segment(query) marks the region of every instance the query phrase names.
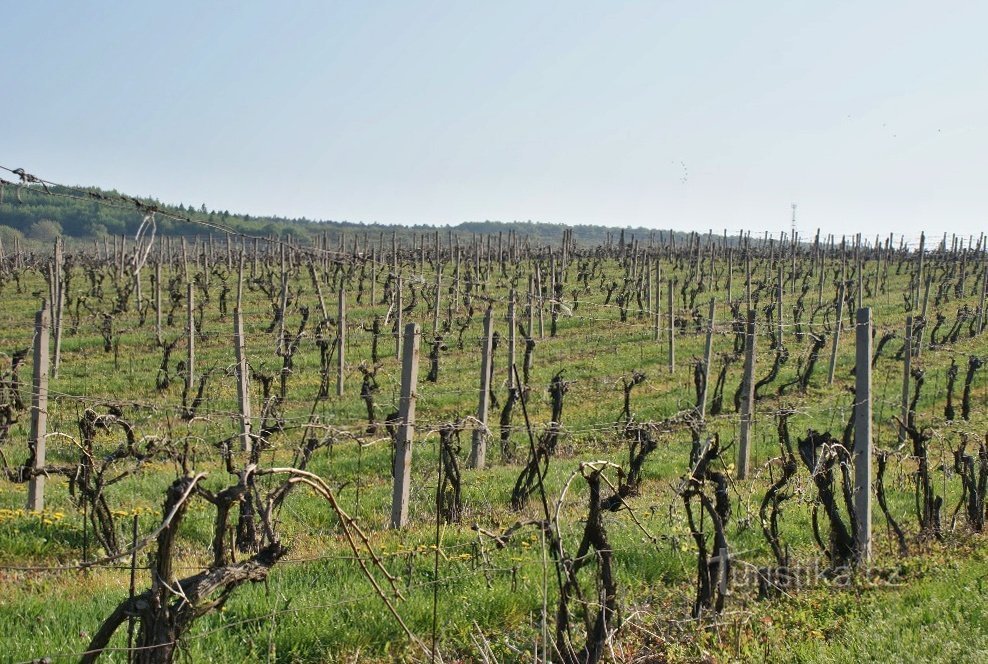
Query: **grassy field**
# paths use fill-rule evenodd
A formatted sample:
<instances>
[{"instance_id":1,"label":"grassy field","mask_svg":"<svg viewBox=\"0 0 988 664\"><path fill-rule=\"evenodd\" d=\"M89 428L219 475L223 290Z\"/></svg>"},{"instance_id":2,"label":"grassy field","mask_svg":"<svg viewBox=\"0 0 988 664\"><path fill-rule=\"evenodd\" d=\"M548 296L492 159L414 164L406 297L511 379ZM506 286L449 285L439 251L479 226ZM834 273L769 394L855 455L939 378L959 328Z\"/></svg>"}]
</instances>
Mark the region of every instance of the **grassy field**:
<instances>
[{"instance_id":1,"label":"grassy field","mask_svg":"<svg viewBox=\"0 0 988 664\"><path fill-rule=\"evenodd\" d=\"M913 363L926 371L917 420L931 431L930 460L944 512L944 541L920 538L915 513L915 460L898 445L893 415L898 415L903 363L893 357L902 344L910 261L899 271L893 260L885 286L864 297L878 332L899 331L873 369L875 448L895 450L886 479L892 513L909 536L910 556L899 556L878 504L874 504L874 569L849 579L821 579L767 600L739 572L774 562L759 522L758 505L779 470L775 412L789 407L794 440L813 428L840 436L850 414L854 339L849 323L839 345L835 385L826 385L829 338L805 395L792 388L780 398L775 387L793 379L809 352L810 336L797 337L791 306L797 297L786 285L785 342L792 355L757 407L750 479L732 481L728 542L742 564L723 614L691 620L697 553L676 488L689 467L690 433L683 427L664 435L646 463L643 484L626 509L604 516L617 576L620 628L606 655L615 661L975 661L988 655L985 589L988 573L983 536L971 533L962 514L949 519L962 494L951 456L963 433L980 443L988 423L986 369L974 376L971 421L944 421L947 370L953 357L961 368L956 391L958 410L968 354L988 354L985 334L924 351ZM446 336L438 383L425 382L433 317L421 295L406 318L423 328L408 528L389 531L392 443L385 431L368 435L357 364L370 361L372 335L362 327L388 311L388 304L370 302L369 280L358 303L356 273L349 286L346 395L318 400L320 357L314 333L320 307L306 267L291 271L287 329L297 333L305 306L310 314L288 382L284 430L271 437L262 465L285 465L307 436L332 434L335 443L317 453L308 469L328 481L342 507L356 518L403 591L397 609L411 630L429 645L434 633L444 660L532 661L546 651L558 590L538 529L525 527L502 549L476 529L497 533L517 522L543 518L537 498L520 513L510 510L510 492L527 454L528 438L520 408L513 410L512 457L501 457L493 408L486 470L465 469L471 431L460 436L464 514L460 524L436 524L438 426L476 414L484 301L474 296L472 320L458 347L455 330ZM86 409L118 404L140 436L158 436L192 449L196 470L210 473L204 484L215 491L230 484L217 445L238 431L232 315L219 313L223 281L232 313L237 277L219 261L210 281L197 347L196 372L210 371L203 404L192 422L181 418L181 376L163 391L154 383L162 357L155 335L149 268L143 273L144 321L134 305L112 317L112 351L104 352L101 328L116 296L111 265L103 267L102 297L92 292L82 266L72 267L60 372L50 383L48 459L52 464L78 461L79 421ZM659 421L694 406L693 365L703 354L704 334L696 329L676 289L676 312L688 322L676 338L676 369L667 366L666 330L656 342L651 315L632 303L625 320L602 286L624 278L617 259L571 261L556 337L537 338L526 408L537 436L550 419L549 381L559 370L571 382L563 403L561 443L544 482L553 506L581 462L603 459L627 467L629 454L617 420L622 408L621 379L641 370L647 378L631 394L631 408L637 421ZM360 571L333 510L313 494L297 489L279 514L281 538L291 551L263 584L242 586L222 610L199 619L180 643L186 661L234 662L263 660L289 662L421 660L424 656L408 639ZM25 513L26 485L0 482L0 660L16 662L81 653L105 617L129 594L129 559L85 571L24 569L78 564L102 556L62 477L47 482L45 513ZM181 471L174 462L158 461L107 489L121 542L128 542L134 515L143 534L159 525L164 492ZM38 270L26 270L17 283L7 278L0 288L0 352L7 371L14 351L31 346L34 314L47 287ZM276 377L281 370L270 298L258 287L281 279L258 276L243 293L248 359L254 371ZM813 483L801 465L794 496L783 508L780 531L795 563L827 565L812 536ZM485 295L493 300L497 334L494 391L501 406L507 396L507 303L511 275L525 289L528 262L492 268ZM195 499L180 531L179 577L209 565L213 507ZM739 419L731 401L742 375L738 360L727 371L723 413L708 418L705 436L716 433L727 446L724 471L733 473ZM400 370L390 333L381 337L376 403L379 420L397 407ZM718 301L714 356L732 351L724 259L720 259L717 283L696 297L696 308L704 314L710 296ZM587 513L587 484L573 481L560 508L560 537L575 552ZM11 466L25 459L30 414L22 412L1 449ZM969 273L966 297L930 304L930 319L943 312L949 328L960 306L979 306L978 278ZM451 293L452 265L444 265L441 319L467 317L462 291ZM179 340L171 359L172 372L185 353L185 302L179 302L163 341ZM760 313L756 377L766 375L774 354ZM436 282L428 261L423 271L405 265L406 285L421 290ZM107 454L122 441L117 430L98 438L98 454ZM150 584L147 550L139 555L138 591ZM686 266L663 260L662 275L688 279ZM775 269L758 259L752 277L770 284ZM802 321L808 321L817 299L814 275ZM586 289L576 283L581 263L595 274ZM834 299L831 260L822 301ZM335 288L324 282L328 310L335 315ZM733 298L742 297L743 278L735 265ZM255 416L261 409L259 384L251 384ZM381 299L387 266L379 266L377 296ZM126 629L117 632L112 647L126 648ZM106 652L108 661L127 661L124 650ZM878 262L864 262L865 276L877 274ZM824 332L822 310L809 330ZM279 271L276 259L259 272ZM20 376L29 383L30 360ZM166 267L166 280L182 274ZM320 427L306 426L314 413Z\"/></svg>"}]
</instances>

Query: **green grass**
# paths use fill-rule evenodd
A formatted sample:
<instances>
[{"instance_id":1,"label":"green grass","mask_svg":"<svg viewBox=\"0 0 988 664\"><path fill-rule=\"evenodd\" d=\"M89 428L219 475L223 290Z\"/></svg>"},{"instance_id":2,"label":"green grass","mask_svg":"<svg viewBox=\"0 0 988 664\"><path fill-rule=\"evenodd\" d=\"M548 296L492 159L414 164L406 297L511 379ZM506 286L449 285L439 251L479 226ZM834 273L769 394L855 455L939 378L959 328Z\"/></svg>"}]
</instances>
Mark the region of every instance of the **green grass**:
<instances>
[{"instance_id":1,"label":"green grass","mask_svg":"<svg viewBox=\"0 0 988 664\"><path fill-rule=\"evenodd\" d=\"M642 492L630 500L639 524L625 511L604 517L614 553L623 625L615 646L618 659L646 652L673 660L825 661L978 659L984 648L983 541L966 535L963 516L946 542L926 545L904 564L894 553L877 503L874 514L876 567L887 570L906 565L905 583L894 587L809 587L786 598L759 601L750 588L738 588L723 619L714 626L688 621L697 558L674 486L687 468L689 433L665 434L646 465ZM433 589L438 588L438 638L445 658L476 659L478 641L486 641L501 662L530 658L541 631L544 573L540 543L530 527L500 550L470 527L498 531L520 520L541 518L537 499L518 515L508 508L510 492L529 444L520 407L513 412L515 459L502 460L495 439L488 447L489 469L462 471L465 512L462 524L443 527L438 582L434 570L437 425L475 413L480 371L479 340L483 313L480 301L461 349L448 337L438 384L426 383L428 347L422 344L409 528L390 532L391 454L387 436L367 436L356 365L370 356L370 335L358 327L387 308L350 293L346 396L319 401L314 410L320 422L344 431L331 450L319 451L310 468L333 486L341 505L358 519L404 591L397 608L415 634L431 640ZM336 517L324 502L298 489L281 513L281 534L291 551L263 585L240 588L223 611L198 620L181 647L189 661L234 662L268 659L287 662L383 660L419 657L353 561ZM632 408L638 420L661 420L694 403L691 358L702 356L704 336L691 331L677 337L677 368L668 372L665 337L654 342L650 318L620 321L617 308L604 305L598 279L571 317L560 318L558 337L537 340L528 409L536 436L550 416L548 381L559 368L572 383L563 403L564 436L545 483L553 504L580 461L603 459L627 465L627 450L613 424L621 409L621 377L642 369L648 379L632 393ZM155 345L153 308L142 327L134 310L115 317L120 353L103 353L99 318L82 309L78 328L64 336L61 373L51 383L49 430L78 438L78 418L96 400L120 401L140 434L189 443L211 489L228 484L215 444L236 432L231 318L219 315L216 276L197 349L197 371L213 370L201 418L186 423L179 415L181 378L163 393L154 388L161 352ZM0 537L0 660L15 661L81 651L112 608L128 594L127 560L116 569L38 573L11 567L74 564L83 558L83 521L63 479L51 478L45 495L49 518L23 514L25 486L0 483ZM821 355L809 391L759 401L752 456L755 477L735 484L729 543L751 565L771 564L771 554L758 525L758 508L779 450L772 413L782 405L797 408L789 426L795 438L814 428L840 434L850 412L854 339L846 330L840 345L836 385L825 385L829 344ZM917 364L927 369L919 420L932 428L931 459L948 518L960 495L960 482L941 473L964 431L981 439L987 419L985 373L976 378L972 422L943 422L944 376L952 353L986 353L985 337L964 337L952 348L925 352ZM288 328L298 329L301 303L313 312L289 381L286 431L275 435L261 463L287 463L301 440L320 380L318 351L312 337L318 304L309 277L304 271L290 280L295 302L288 315ZM172 462L157 462L108 490L122 542L128 540L131 514L138 513L141 533L158 525L164 490L180 472ZM0 353L29 346L42 277L31 271L19 293L9 281L0 290ZM897 340L874 369L876 446L893 448L901 375ZM269 302L259 289L245 291L247 354L255 371L279 373ZM805 469L799 469L799 493L783 507L782 535L797 562L820 558L810 528L812 488ZM180 567L190 575L208 561L212 510L198 499L182 526ZM911 479L915 461L896 457L886 479L893 512L917 546ZM377 412L380 419L396 407L400 369L391 337L382 337ZM900 293L909 278L892 268L889 292L870 299L879 333L904 326ZM586 483L575 481L560 514L567 550L575 551L587 509ZM738 423L731 401L741 377L741 361L730 368L724 396L725 414L710 419L709 428L726 443L736 439ZM495 360L497 397L505 400L507 325L501 303L494 319L502 341ZM24 459L29 417L23 413L2 450L12 464ZM766 395L792 378L809 347L786 329L792 357ZM75 462L79 452L68 436L49 439L49 462ZM184 303L163 335L167 342L184 334ZM760 336L758 377L764 376L772 357L767 338ZM411 317L429 334L432 319L421 298ZM488 292L503 303L509 284L495 273ZM91 308L106 311L113 296L109 277L104 283L104 300L89 298ZM734 338L728 333L715 335L715 353L729 352ZM119 445L119 432L99 437L98 454ZM547 603L553 615L556 590L550 565ZM87 287L81 271L74 269L72 293ZM461 469L469 451L470 433L462 435ZM171 367L185 357L183 340L172 354ZM260 412L259 384L252 382L254 413ZM952 320L959 301L938 307ZM334 310L333 288L323 285L329 310ZM608 281L620 274L613 260L606 265ZM113 646L126 646L126 630L119 630ZM102 555L89 535L88 558ZM138 589L148 586L147 572L139 573ZM723 302L725 278L715 295ZM435 282L427 266L424 283Z\"/></svg>"}]
</instances>

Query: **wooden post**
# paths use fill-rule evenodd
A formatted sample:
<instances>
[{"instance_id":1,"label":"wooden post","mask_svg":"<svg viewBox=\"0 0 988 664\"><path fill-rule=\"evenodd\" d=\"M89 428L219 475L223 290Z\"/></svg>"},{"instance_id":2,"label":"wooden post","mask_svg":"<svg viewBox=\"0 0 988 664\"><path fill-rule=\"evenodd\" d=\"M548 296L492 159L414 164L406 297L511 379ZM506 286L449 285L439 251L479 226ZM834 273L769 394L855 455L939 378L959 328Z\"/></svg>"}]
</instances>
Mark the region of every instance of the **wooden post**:
<instances>
[{"instance_id":1,"label":"wooden post","mask_svg":"<svg viewBox=\"0 0 988 664\"><path fill-rule=\"evenodd\" d=\"M708 322L709 321L706 337L704 360L704 387L700 404L700 417L701 421L705 419L706 408L709 392L710 369L712 360L712 346L715 316L715 300L711 298L709 306Z\"/></svg>"},{"instance_id":2,"label":"wooden post","mask_svg":"<svg viewBox=\"0 0 988 664\"><path fill-rule=\"evenodd\" d=\"M480 390L477 415L478 425L474 428L472 438L472 447L469 462L469 467L477 469L483 469L485 464L487 433L486 429L490 399L490 376L493 330L492 310L489 306L485 315L484 324L484 334L482 350Z\"/></svg>"},{"instance_id":3,"label":"wooden post","mask_svg":"<svg viewBox=\"0 0 988 664\"><path fill-rule=\"evenodd\" d=\"M203 245L202 261L203 279L204 287L208 293L210 282L210 267L212 259L212 239L210 234L210 239L208 245Z\"/></svg>"},{"instance_id":4,"label":"wooden post","mask_svg":"<svg viewBox=\"0 0 988 664\"><path fill-rule=\"evenodd\" d=\"M727 248L727 296L726 296L728 308L730 310L733 299L733 248Z\"/></svg>"},{"instance_id":5,"label":"wooden post","mask_svg":"<svg viewBox=\"0 0 988 664\"><path fill-rule=\"evenodd\" d=\"M402 366L399 409L399 420L396 439L396 448L394 458L391 527L396 529L404 527L407 523L410 483L411 463L416 401L420 330L418 324L410 323L404 328L404 352L402 360Z\"/></svg>"},{"instance_id":6,"label":"wooden post","mask_svg":"<svg viewBox=\"0 0 988 664\"><path fill-rule=\"evenodd\" d=\"M675 369L675 323L674 302L675 280L671 279L668 282L667 304L669 320L668 337L668 365L670 373L673 373Z\"/></svg>"},{"instance_id":7,"label":"wooden post","mask_svg":"<svg viewBox=\"0 0 988 664\"><path fill-rule=\"evenodd\" d=\"M858 563L869 563L871 556L871 481L872 413L871 390L872 324L870 307L857 310L856 323L856 367L854 461L854 499L857 527Z\"/></svg>"},{"instance_id":8,"label":"wooden post","mask_svg":"<svg viewBox=\"0 0 988 664\"><path fill-rule=\"evenodd\" d=\"M281 280L280 309L278 332L278 337L276 346L278 355L280 355L286 350L284 345L285 341L286 320L287 312L288 290L288 279L286 267L285 245L280 243Z\"/></svg>"},{"instance_id":9,"label":"wooden post","mask_svg":"<svg viewBox=\"0 0 988 664\"><path fill-rule=\"evenodd\" d=\"M925 232L921 232L918 253L918 268L914 291L911 300L911 309L915 309L918 305L919 290L923 275L924 269L925 245Z\"/></svg>"},{"instance_id":10,"label":"wooden post","mask_svg":"<svg viewBox=\"0 0 988 664\"><path fill-rule=\"evenodd\" d=\"M985 320L986 314L985 309L988 298L988 267L983 272L981 293L980 298L980 303L978 311L976 334L980 335L985 328Z\"/></svg>"},{"instance_id":11,"label":"wooden post","mask_svg":"<svg viewBox=\"0 0 988 664\"><path fill-rule=\"evenodd\" d=\"M834 380L838 348L843 322L843 311L845 296L845 284L842 282L839 288L839 293L837 309L837 315L834 333L834 337L828 371L828 385L832 385Z\"/></svg>"},{"instance_id":12,"label":"wooden post","mask_svg":"<svg viewBox=\"0 0 988 664\"><path fill-rule=\"evenodd\" d=\"M542 291L542 285L541 270L539 264L536 263L535 281L536 289L538 312L538 320L539 338L544 339L544 301Z\"/></svg>"},{"instance_id":13,"label":"wooden post","mask_svg":"<svg viewBox=\"0 0 988 664\"><path fill-rule=\"evenodd\" d=\"M195 341L194 304L194 287L191 282L187 284L187 330L188 340L186 374L186 383L187 393L191 399L195 388L194 379Z\"/></svg>"},{"instance_id":14,"label":"wooden post","mask_svg":"<svg viewBox=\"0 0 988 664\"><path fill-rule=\"evenodd\" d=\"M371 248L371 274L370 278L371 294L371 301L370 303L372 307L377 305L376 291L377 283L377 276L378 272L376 248Z\"/></svg>"},{"instance_id":15,"label":"wooden post","mask_svg":"<svg viewBox=\"0 0 988 664\"><path fill-rule=\"evenodd\" d=\"M928 325L928 321L927 316L929 300L930 290L932 282L932 276L927 276L924 289L923 301L921 311L921 316L923 323L913 344L913 353L917 358L921 356L925 332Z\"/></svg>"},{"instance_id":16,"label":"wooden post","mask_svg":"<svg viewBox=\"0 0 988 664\"><path fill-rule=\"evenodd\" d=\"M508 307L508 323L509 327L508 334L508 360L507 364L508 374L507 386L509 390L514 388L514 373L511 368L514 366L516 355L516 294L514 288L510 292Z\"/></svg>"},{"instance_id":17,"label":"wooden post","mask_svg":"<svg viewBox=\"0 0 988 664\"><path fill-rule=\"evenodd\" d=\"M155 283L155 320L156 340L159 345L162 343L162 319L161 296L161 283L162 273L160 260L155 262L155 275L154 279Z\"/></svg>"},{"instance_id":18,"label":"wooden post","mask_svg":"<svg viewBox=\"0 0 988 664\"><path fill-rule=\"evenodd\" d=\"M395 357L398 358L402 356L402 332L403 327L402 296L402 279L400 275L396 276L395 304L395 318L396 322L395 345Z\"/></svg>"},{"instance_id":19,"label":"wooden post","mask_svg":"<svg viewBox=\"0 0 988 664\"><path fill-rule=\"evenodd\" d=\"M53 301L54 305L54 316L52 322L54 337L53 360L51 370L51 376L56 379L60 365L63 315L65 295L64 290L65 278L63 273L64 267L63 243L60 237L55 240L53 271L52 277L55 294Z\"/></svg>"},{"instance_id":20,"label":"wooden post","mask_svg":"<svg viewBox=\"0 0 988 664\"><path fill-rule=\"evenodd\" d=\"M901 415L902 425L900 425L898 433L898 441L900 445L904 444L906 440L906 430L905 426L909 420L910 380L912 352L913 316L907 316L906 321L903 356L904 356L904 365L901 398Z\"/></svg>"},{"instance_id":21,"label":"wooden post","mask_svg":"<svg viewBox=\"0 0 988 664\"><path fill-rule=\"evenodd\" d=\"M751 256L746 248L744 254L745 276L745 292L746 308L750 310L752 307L752 290L751 267Z\"/></svg>"},{"instance_id":22,"label":"wooden post","mask_svg":"<svg viewBox=\"0 0 988 664\"><path fill-rule=\"evenodd\" d=\"M437 251L435 283L436 291L435 302L433 316L433 337L438 336L441 304L442 301L441 290L442 266L438 257L438 239L437 240Z\"/></svg>"},{"instance_id":23,"label":"wooden post","mask_svg":"<svg viewBox=\"0 0 988 664\"><path fill-rule=\"evenodd\" d=\"M748 308L745 336L745 352L742 383L741 418L739 450L737 468L739 479L746 479L749 465L751 441L751 430L754 408L754 380L756 337L755 333L756 327L757 311L752 308Z\"/></svg>"},{"instance_id":24,"label":"wooden post","mask_svg":"<svg viewBox=\"0 0 988 664\"><path fill-rule=\"evenodd\" d=\"M655 279L654 308L653 316L654 324L654 328L653 333L654 337L654 341L658 342L660 338L660 334L661 322L660 318L661 272L661 266L660 259L657 257L655 267Z\"/></svg>"},{"instance_id":25,"label":"wooden post","mask_svg":"<svg viewBox=\"0 0 988 664\"><path fill-rule=\"evenodd\" d=\"M188 258L187 251L187 247L184 235L181 239L182 259L184 280L187 284L189 281Z\"/></svg>"},{"instance_id":26,"label":"wooden post","mask_svg":"<svg viewBox=\"0 0 988 664\"><path fill-rule=\"evenodd\" d=\"M121 241L117 258L117 269L116 276L119 281L122 277L124 268L124 264L126 237L125 235L121 234Z\"/></svg>"},{"instance_id":27,"label":"wooden post","mask_svg":"<svg viewBox=\"0 0 988 664\"><path fill-rule=\"evenodd\" d=\"M240 288L238 288L238 302L234 310L234 340L237 366L236 373L238 388L238 402L240 414L239 420L241 443L241 449L248 453L252 451L251 426L251 407L248 388L248 366L246 357L245 342L240 295ZM243 264L241 260L241 278Z\"/></svg>"},{"instance_id":28,"label":"wooden post","mask_svg":"<svg viewBox=\"0 0 988 664\"><path fill-rule=\"evenodd\" d=\"M777 303L778 344L780 348L784 345L784 322L783 313L784 291L784 277L781 259L778 270Z\"/></svg>"},{"instance_id":29,"label":"wooden post","mask_svg":"<svg viewBox=\"0 0 988 664\"><path fill-rule=\"evenodd\" d=\"M33 450L32 469L36 470L44 468L46 461L46 451L49 355L50 315L49 303L45 299L35 317L34 359L32 390L32 402L29 445L29 450ZM28 488L27 510L41 512L44 507L45 474L37 474L30 478Z\"/></svg>"},{"instance_id":30,"label":"wooden post","mask_svg":"<svg viewBox=\"0 0 988 664\"><path fill-rule=\"evenodd\" d=\"M393 231L392 236L392 270L394 274L398 275L398 268L399 264L398 257L398 249L397 236L396 231Z\"/></svg>"},{"instance_id":31,"label":"wooden post","mask_svg":"<svg viewBox=\"0 0 988 664\"><path fill-rule=\"evenodd\" d=\"M341 282L339 290L338 309L338 340L337 357L338 361L337 372L337 396L342 398L344 389L345 352L346 344L346 306L345 289Z\"/></svg>"},{"instance_id":32,"label":"wooden post","mask_svg":"<svg viewBox=\"0 0 988 664\"><path fill-rule=\"evenodd\" d=\"M527 321L526 334L527 339L531 339L534 338L533 326L534 326L534 308L535 304L534 283L532 275L529 275L528 284Z\"/></svg>"}]
</instances>

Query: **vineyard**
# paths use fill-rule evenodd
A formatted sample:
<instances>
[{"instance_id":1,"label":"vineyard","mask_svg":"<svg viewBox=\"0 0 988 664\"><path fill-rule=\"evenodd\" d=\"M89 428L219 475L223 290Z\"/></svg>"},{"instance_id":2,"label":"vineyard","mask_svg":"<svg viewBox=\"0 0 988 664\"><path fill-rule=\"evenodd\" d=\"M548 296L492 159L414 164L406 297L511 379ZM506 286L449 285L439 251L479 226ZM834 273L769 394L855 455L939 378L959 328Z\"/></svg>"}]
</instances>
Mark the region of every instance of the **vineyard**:
<instances>
[{"instance_id":1,"label":"vineyard","mask_svg":"<svg viewBox=\"0 0 988 664\"><path fill-rule=\"evenodd\" d=\"M983 585L988 569L983 536L988 488L988 395L985 238L852 237L612 231L599 246L579 243L565 230L549 245L516 233L388 232L331 228L302 237L251 235L188 216L199 235L156 234L163 211L135 199L100 193L91 202L129 211L140 223L135 235L0 248L0 657L5 661L488 661L618 662L867 659L884 650L966 660L988 649ZM53 188L22 172L24 194L88 198L87 192Z\"/></svg>"}]
</instances>

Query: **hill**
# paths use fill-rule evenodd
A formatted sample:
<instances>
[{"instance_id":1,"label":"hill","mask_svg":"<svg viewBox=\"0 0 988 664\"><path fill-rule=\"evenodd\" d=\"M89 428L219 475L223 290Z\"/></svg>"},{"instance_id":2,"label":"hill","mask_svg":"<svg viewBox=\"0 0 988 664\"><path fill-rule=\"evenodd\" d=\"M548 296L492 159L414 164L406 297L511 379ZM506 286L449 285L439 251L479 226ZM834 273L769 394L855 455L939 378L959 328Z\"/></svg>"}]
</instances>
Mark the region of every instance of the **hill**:
<instances>
[{"instance_id":1,"label":"hill","mask_svg":"<svg viewBox=\"0 0 988 664\"><path fill-rule=\"evenodd\" d=\"M618 228L595 225L579 225L526 221L466 221L455 225L439 226L366 223L343 220L315 220L274 216L253 216L249 214L167 203L151 198L133 197L116 191L87 187L66 187L53 185L46 189L36 185L23 186L19 190L8 184L0 201L0 238L9 243L16 236L46 241L59 232L67 237L87 239L120 234L131 235L137 232L147 208L159 210L155 218L158 234L189 236L223 233L224 229L250 235L293 237L304 240L326 233L330 241L337 242L340 233L367 233L372 237L383 233L385 237L395 233L406 242L424 233L453 233L461 236L516 233L519 238L527 238L534 245L559 243L564 229L571 228L574 242L589 246L620 242L622 231L626 240L648 238L652 233L657 241L668 237L670 231L635 227ZM685 233L676 232L676 236L686 237Z\"/></svg>"}]
</instances>

